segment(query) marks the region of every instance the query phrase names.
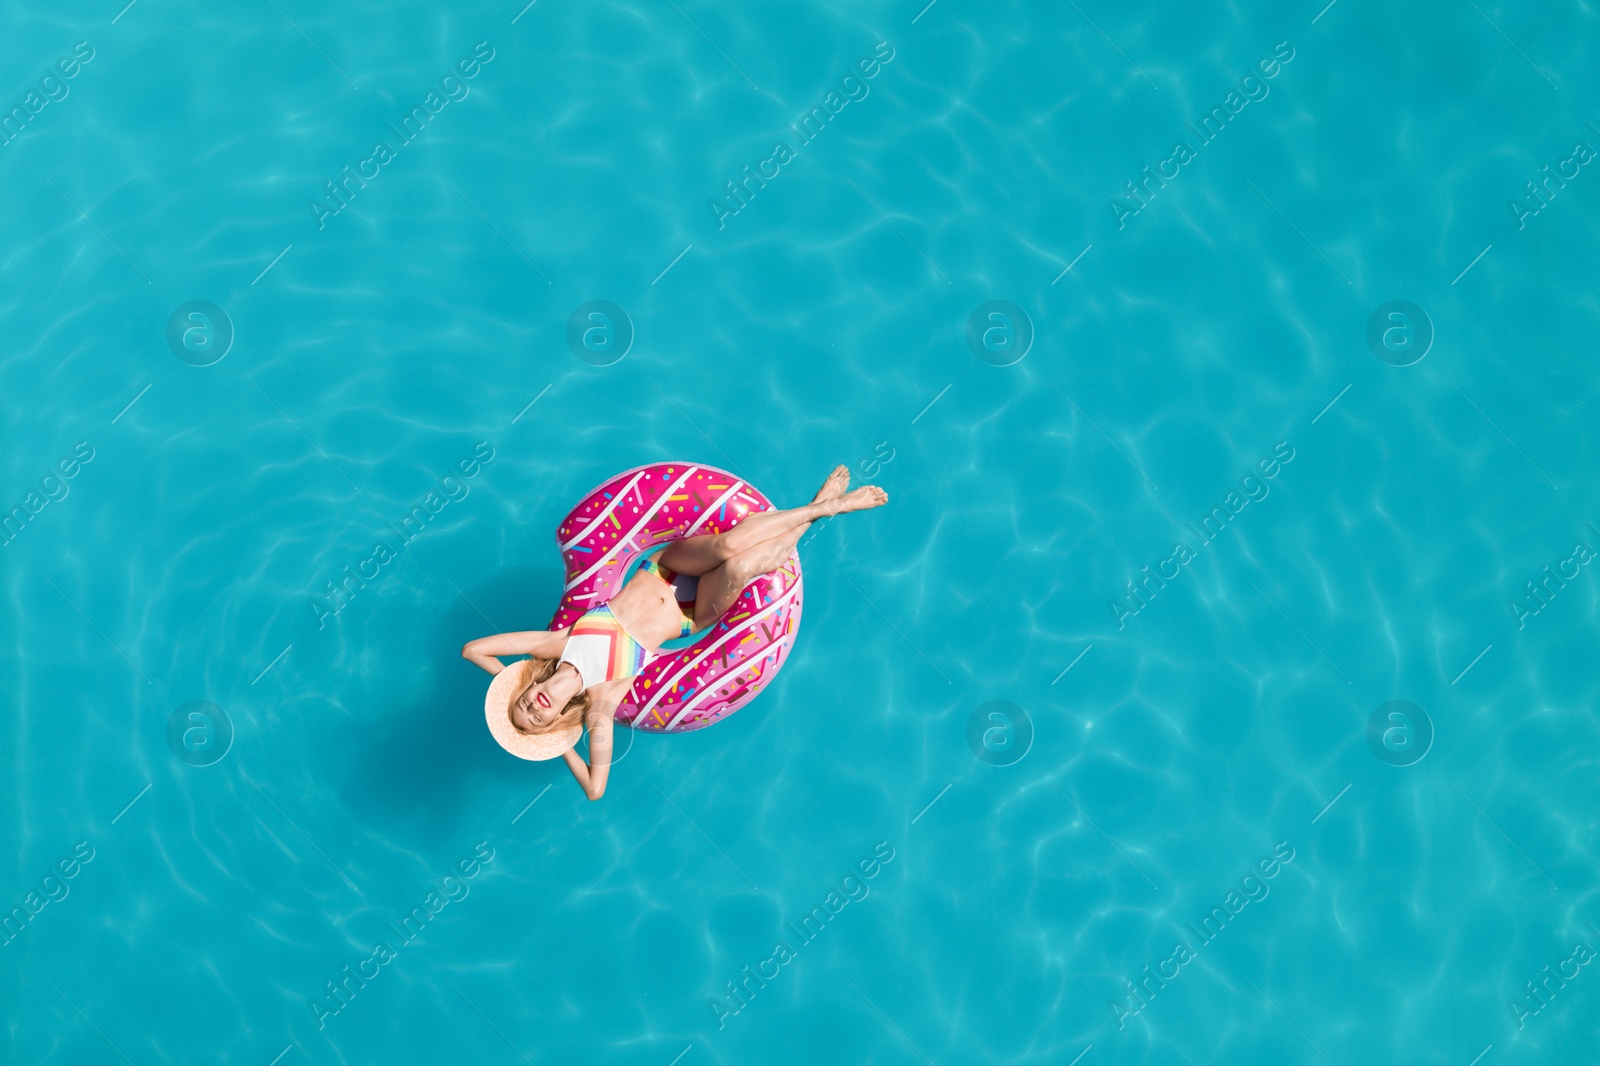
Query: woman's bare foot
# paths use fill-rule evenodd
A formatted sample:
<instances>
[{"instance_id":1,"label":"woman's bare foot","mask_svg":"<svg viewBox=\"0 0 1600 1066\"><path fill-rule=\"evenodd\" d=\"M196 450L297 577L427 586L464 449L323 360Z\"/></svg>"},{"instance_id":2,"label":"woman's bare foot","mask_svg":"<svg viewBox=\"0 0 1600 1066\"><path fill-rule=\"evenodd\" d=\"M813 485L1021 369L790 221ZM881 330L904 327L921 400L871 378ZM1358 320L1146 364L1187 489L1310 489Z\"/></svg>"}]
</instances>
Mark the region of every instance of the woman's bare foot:
<instances>
[{"instance_id":1,"label":"woman's bare foot","mask_svg":"<svg viewBox=\"0 0 1600 1066\"><path fill-rule=\"evenodd\" d=\"M886 493L879 487L870 485L861 487L825 501L826 514L839 514L878 507L886 503L888 498Z\"/></svg>"},{"instance_id":2,"label":"woman's bare foot","mask_svg":"<svg viewBox=\"0 0 1600 1066\"><path fill-rule=\"evenodd\" d=\"M850 478L850 472L848 467L841 464L834 469L825 480L811 502L815 504L834 498L843 494L848 485Z\"/></svg>"}]
</instances>

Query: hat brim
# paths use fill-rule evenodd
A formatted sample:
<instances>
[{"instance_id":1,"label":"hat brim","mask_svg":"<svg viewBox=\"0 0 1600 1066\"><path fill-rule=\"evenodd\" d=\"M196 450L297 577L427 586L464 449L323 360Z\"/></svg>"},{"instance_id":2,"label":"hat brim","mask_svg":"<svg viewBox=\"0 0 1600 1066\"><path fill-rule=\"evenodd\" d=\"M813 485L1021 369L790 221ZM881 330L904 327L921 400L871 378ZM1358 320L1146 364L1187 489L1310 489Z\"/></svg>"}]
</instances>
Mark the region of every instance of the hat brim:
<instances>
[{"instance_id":1,"label":"hat brim","mask_svg":"<svg viewBox=\"0 0 1600 1066\"><path fill-rule=\"evenodd\" d=\"M550 733L526 734L520 732L510 723L508 711L512 699L525 680L530 660L523 660L504 669L493 678L486 694L485 707L487 725L496 742L507 751L524 760L543 761L556 757L575 746L582 733L582 724L575 724L568 729Z\"/></svg>"}]
</instances>

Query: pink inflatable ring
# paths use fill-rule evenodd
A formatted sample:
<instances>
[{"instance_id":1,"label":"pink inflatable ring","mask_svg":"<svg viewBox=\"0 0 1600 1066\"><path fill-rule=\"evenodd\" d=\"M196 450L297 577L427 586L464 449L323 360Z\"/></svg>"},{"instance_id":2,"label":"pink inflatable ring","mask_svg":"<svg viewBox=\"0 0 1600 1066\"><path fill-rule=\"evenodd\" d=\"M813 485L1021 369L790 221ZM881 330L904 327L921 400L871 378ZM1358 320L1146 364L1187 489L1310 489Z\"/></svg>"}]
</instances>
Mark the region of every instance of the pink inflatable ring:
<instances>
[{"instance_id":1,"label":"pink inflatable ring","mask_svg":"<svg viewBox=\"0 0 1600 1066\"><path fill-rule=\"evenodd\" d=\"M624 471L592 490L564 519L557 532L566 574L565 592L548 628L555 630L569 626L584 612L618 594L630 562L661 543L729 530L750 514L772 509L766 497L752 486L719 468L685 463L659 463ZM760 576L745 587L725 614L688 647L663 653L644 667L617 710L615 722L649 732L687 732L719 722L752 700L780 670L795 641L801 616L803 583L798 552L794 550L778 570Z\"/></svg>"}]
</instances>

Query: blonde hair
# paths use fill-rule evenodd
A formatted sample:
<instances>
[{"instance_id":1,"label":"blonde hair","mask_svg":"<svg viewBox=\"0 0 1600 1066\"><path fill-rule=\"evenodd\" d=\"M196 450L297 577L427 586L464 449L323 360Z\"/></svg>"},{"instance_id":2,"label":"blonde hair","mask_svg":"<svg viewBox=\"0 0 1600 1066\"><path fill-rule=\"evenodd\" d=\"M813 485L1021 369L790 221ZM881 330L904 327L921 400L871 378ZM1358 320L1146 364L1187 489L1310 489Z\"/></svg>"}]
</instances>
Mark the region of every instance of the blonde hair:
<instances>
[{"instance_id":1,"label":"blonde hair","mask_svg":"<svg viewBox=\"0 0 1600 1066\"><path fill-rule=\"evenodd\" d=\"M510 712L533 685L549 680L559 667L561 661L534 657L512 667L523 669L522 679L507 706L507 716L516 732L525 735L540 735L561 732L581 723L590 707L590 697L587 690L581 691L567 702L554 720L543 726L536 726L530 730L522 729Z\"/></svg>"}]
</instances>

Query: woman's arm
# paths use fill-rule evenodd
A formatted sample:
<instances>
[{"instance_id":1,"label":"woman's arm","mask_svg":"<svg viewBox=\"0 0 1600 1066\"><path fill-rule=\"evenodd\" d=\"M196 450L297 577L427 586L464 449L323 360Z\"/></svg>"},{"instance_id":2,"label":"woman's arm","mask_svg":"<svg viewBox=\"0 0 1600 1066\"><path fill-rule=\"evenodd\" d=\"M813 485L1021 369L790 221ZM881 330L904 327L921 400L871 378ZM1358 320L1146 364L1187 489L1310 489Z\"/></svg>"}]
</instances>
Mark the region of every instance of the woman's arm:
<instances>
[{"instance_id":1,"label":"woman's arm","mask_svg":"<svg viewBox=\"0 0 1600 1066\"><path fill-rule=\"evenodd\" d=\"M462 647L461 656L493 675L498 674L504 667L497 657L527 654L539 658L555 658L560 655L570 631L570 626L558 631L527 631L498 634L470 641Z\"/></svg>"},{"instance_id":2,"label":"woman's arm","mask_svg":"<svg viewBox=\"0 0 1600 1066\"><path fill-rule=\"evenodd\" d=\"M613 747L614 716L621 698L631 686L633 678L623 678L594 687L591 691L591 708L586 717L589 739L589 762L585 762L572 748L562 753L565 763L590 800L598 800L604 793L608 779Z\"/></svg>"}]
</instances>

